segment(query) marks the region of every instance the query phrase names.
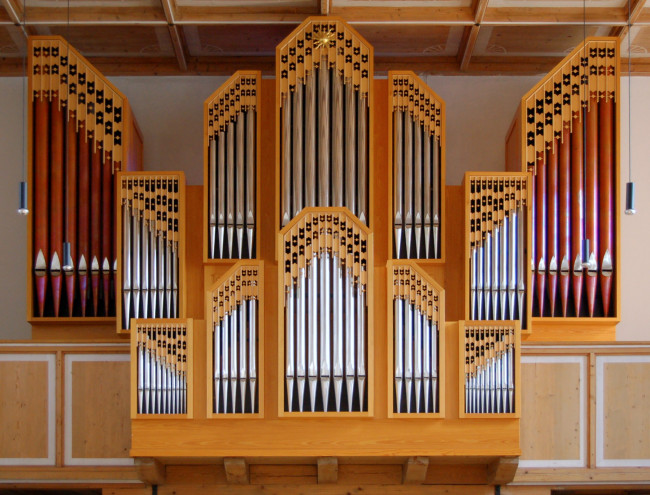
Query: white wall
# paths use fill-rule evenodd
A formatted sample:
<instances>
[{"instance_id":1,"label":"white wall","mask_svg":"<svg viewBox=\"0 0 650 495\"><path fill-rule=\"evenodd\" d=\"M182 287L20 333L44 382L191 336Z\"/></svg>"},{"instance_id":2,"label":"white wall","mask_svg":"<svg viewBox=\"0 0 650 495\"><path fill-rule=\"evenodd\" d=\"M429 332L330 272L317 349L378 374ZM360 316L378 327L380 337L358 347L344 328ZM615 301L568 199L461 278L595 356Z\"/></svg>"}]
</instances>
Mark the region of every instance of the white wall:
<instances>
[{"instance_id":1,"label":"white wall","mask_svg":"<svg viewBox=\"0 0 650 495\"><path fill-rule=\"evenodd\" d=\"M502 170L504 166L505 136L521 96L542 77L455 77L429 76L426 82L446 101L447 119L447 183L453 185L460 184L465 170ZM116 77L111 79L129 98L143 133L145 142L145 170L184 170L188 184L200 184L202 180L202 103L223 81L222 77ZM21 80L17 78L0 78L0 224L2 235L0 264L3 281L0 285L0 338L30 338L30 328L25 322L25 219L16 214L18 185L21 175L21 119L22 97ZM650 141L647 137L647 129L650 124L650 78L635 77L632 81L633 110L632 115L632 140L634 175L637 185L637 216L621 218L623 251L622 255L623 307L622 321L618 328L618 340L650 340L645 321L647 297L644 287L645 278L650 272L650 258L644 251L645 243L650 241L650 232L647 212L650 205L650 168L644 166L644 158L650 155ZM622 80L621 134L622 194L627 175L627 93L627 79Z\"/></svg>"}]
</instances>

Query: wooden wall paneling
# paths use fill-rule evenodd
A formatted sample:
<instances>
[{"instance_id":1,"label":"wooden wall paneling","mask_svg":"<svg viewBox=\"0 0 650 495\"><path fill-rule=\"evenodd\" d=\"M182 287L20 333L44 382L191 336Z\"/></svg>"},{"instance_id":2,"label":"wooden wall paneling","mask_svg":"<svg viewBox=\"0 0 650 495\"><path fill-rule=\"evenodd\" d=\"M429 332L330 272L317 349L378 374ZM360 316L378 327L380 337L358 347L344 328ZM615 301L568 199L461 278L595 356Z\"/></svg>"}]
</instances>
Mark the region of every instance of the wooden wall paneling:
<instances>
[{"instance_id":1,"label":"wooden wall paneling","mask_svg":"<svg viewBox=\"0 0 650 495\"><path fill-rule=\"evenodd\" d=\"M598 355L596 361L596 468L613 467L650 467L650 440L646 434L650 429L650 417L648 413L650 406L650 395L647 390L650 379L650 356L616 356Z\"/></svg>"},{"instance_id":2,"label":"wooden wall paneling","mask_svg":"<svg viewBox=\"0 0 650 495\"><path fill-rule=\"evenodd\" d=\"M586 355L524 355L522 359L521 371L524 388L522 395L522 407L525 412L521 420L521 440L522 456L519 464L520 468L578 468L587 466L589 418L588 413L588 361Z\"/></svg>"},{"instance_id":3,"label":"wooden wall paneling","mask_svg":"<svg viewBox=\"0 0 650 495\"><path fill-rule=\"evenodd\" d=\"M185 230L185 267L183 279L186 295L184 299L185 305L184 317L199 320L204 319L204 305L203 294L205 293L204 278L209 268L202 263L202 243L203 237L202 230L204 218L204 213L202 209L203 199L203 186L197 185L185 185L185 214L184 218Z\"/></svg>"},{"instance_id":4,"label":"wooden wall paneling","mask_svg":"<svg viewBox=\"0 0 650 495\"><path fill-rule=\"evenodd\" d=\"M129 419L129 362L130 358L128 354L88 354L66 353L64 364L64 465L69 466L131 466L134 460L128 456L131 425Z\"/></svg>"},{"instance_id":5,"label":"wooden wall paneling","mask_svg":"<svg viewBox=\"0 0 650 495\"><path fill-rule=\"evenodd\" d=\"M465 195L463 186L446 186L446 222L450 228L446 230L445 238L446 252L446 259L442 278L438 278L438 274L433 275L444 287L447 294L453 295L453 297L446 297L446 317L448 321L455 321L462 320L465 316L466 299L469 288L464 276L458 276L465 272L465 251L458 246L463 246L465 241Z\"/></svg>"},{"instance_id":6,"label":"wooden wall paneling","mask_svg":"<svg viewBox=\"0 0 650 495\"><path fill-rule=\"evenodd\" d=\"M3 392L0 396L0 424L5 426L0 430L0 466L37 466L54 465L56 461L56 383L55 354L22 354L0 353L0 388Z\"/></svg>"}]
</instances>

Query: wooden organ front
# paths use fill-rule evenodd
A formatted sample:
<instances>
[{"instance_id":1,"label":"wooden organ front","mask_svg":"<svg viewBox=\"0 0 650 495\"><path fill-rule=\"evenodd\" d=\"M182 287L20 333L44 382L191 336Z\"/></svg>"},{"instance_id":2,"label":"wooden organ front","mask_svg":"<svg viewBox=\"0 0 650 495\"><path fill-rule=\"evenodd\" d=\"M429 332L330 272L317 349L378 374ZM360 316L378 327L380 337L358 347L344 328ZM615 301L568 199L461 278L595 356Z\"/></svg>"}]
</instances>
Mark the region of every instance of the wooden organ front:
<instances>
[{"instance_id":1,"label":"wooden organ front","mask_svg":"<svg viewBox=\"0 0 650 495\"><path fill-rule=\"evenodd\" d=\"M619 67L618 40L614 38L589 38L574 50L539 83L524 96L507 140L507 169L529 171L532 176L532 236L529 262L534 273L532 280L532 314L541 324L562 323L566 318L581 319L612 329L620 319L619 270L620 251L617 219L620 213L618 148L619 122Z\"/></svg>"},{"instance_id":2,"label":"wooden organ front","mask_svg":"<svg viewBox=\"0 0 650 495\"><path fill-rule=\"evenodd\" d=\"M104 321L115 315L116 261L115 174L120 170L135 170L141 168L141 138L127 99L82 56L60 36L36 36L29 39L29 90L28 121L29 179L32 217L29 238L28 319L33 325L62 320L83 322ZM67 245L70 251L64 255L63 247Z\"/></svg>"},{"instance_id":3,"label":"wooden organ front","mask_svg":"<svg viewBox=\"0 0 650 495\"><path fill-rule=\"evenodd\" d=\"M89 226L87 242L100 242L96 257L78 248L72 259L97 260L99 277L85 279L87 308L107 304L99 296L116 289L107 306L116 313L118 333L130 332L132 355L132 456L176 458L275 457L289 459L334 456L357 458L453 455L469 459L519 456L520 378L519 357L522 338L534 339L544 323L537 316L578 313L613 318L618 315L616 256L619 251L613 215L618 211L616 141L617 54L610 55L610 41L588 41L585 67L581 47L522 101L522 110L507 142L509 172L467 173L463 189L446 185L445 103L423 81L408 70L391 72L387 79L373 79L373 48L340 18L309 18L277 47L276 81L263 79L258 71L238 71L210 96L204 104L204 185L186 187L182 173L122 171L114 182L107 172L124 169L130 155L115 143L116 132L127 133L126 104L120 100L122 127L102 121L102 145L96 144L97 117L86 149L77 134L71 147L90 166L63 169L81 195L95 181L109 179L111 192L105 223L115 223L116 248ZM34 79L34 131L52 121L63 86ZM42 285L44 315L54 309L54 288L61 285L49 271L45 280L34 276L34 295ZM585 269L566 269L585 237L593 237ZM35 172L49 164L59 130L46 131L47 158L34 160ZM65 125L82 129L80 98L62 107L78 120ZM117 92L107 105L105 86L101 115L117 113ZM569 203L572 196L585 199L586 214ZM94 148L100 149L99 175L92 169ZM40 229L38 246L54 245ZM71 313L83 311L79 296L74 297ZM591 96L583 107L581 87ZM80 274L72 285L80 293ZM54 256L39 247L44 260Z\"/></svg>"},{"instance_id":4,"label":"wooden organ front","mask_svg":"<svg viewBox=\"0 0 650 495\"><path fill-rule=\"evenodd\" d=\"M184 218L188 239L201 233L202 278L187 277L187 312L180 317L194 318L194 342L205 342L205 350L194 351L194 417L180 420L172 414L140 415L132 421L132 455L152 457L253 457L261 455L288 458L332 456L367 457L445 456L518 456L520 427L515 412L486 411L478 424L457 400L465 391L464 367L457 350L464 341L464 327L446 320L445 280L462 270L462 264L447 269L445 158L445 103L420 79L409 71L391 72L389 79L373 79L373 48L342 19L309 18L277 46L276 81L262 79L259 72L241 71L225 82L205 103L203 216ZM528 202L514 191L507 210L526 216ZM202 313L189 309L193 296L204 293ZM508 369L518 378L518 359L510 359ZM197 263L186 254L186 270ZM504 313L503 328L514 326ZM489 356L500 359L500 346ZM195 243L188 241L187 254Z\"/></svg>"}]
</instances>

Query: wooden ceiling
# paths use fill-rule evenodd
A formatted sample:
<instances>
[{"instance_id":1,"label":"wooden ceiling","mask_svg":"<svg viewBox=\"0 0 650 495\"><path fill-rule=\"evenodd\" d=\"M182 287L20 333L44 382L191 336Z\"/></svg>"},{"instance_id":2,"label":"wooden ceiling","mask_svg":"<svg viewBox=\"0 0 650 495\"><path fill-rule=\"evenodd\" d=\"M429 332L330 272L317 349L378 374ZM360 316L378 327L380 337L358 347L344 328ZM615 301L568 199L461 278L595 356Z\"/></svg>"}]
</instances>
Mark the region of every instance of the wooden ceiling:
<instances>
[{"instance_id":1,"label":"wooden ceiling","mask_svg":"<svg viewBox=\"0 0 650 495\"><path fill-rule=\"evenodd\" d=\"M536 74L546 72L582 41L584 35L617 36L622 40L623 72L627 72L628 20L628 0L556 0L0 0L0 75L22 75L27 34L60 34L107 75L229 74L238 69L260 69L269 74L274 72L275 46L309 15L334 15L347 20L375 47L375 70L380 73L393 68L409 68L421 73L444 74ZM650 75L650 0L630 0L632 73Z\"/></svg>"}]
</instances>

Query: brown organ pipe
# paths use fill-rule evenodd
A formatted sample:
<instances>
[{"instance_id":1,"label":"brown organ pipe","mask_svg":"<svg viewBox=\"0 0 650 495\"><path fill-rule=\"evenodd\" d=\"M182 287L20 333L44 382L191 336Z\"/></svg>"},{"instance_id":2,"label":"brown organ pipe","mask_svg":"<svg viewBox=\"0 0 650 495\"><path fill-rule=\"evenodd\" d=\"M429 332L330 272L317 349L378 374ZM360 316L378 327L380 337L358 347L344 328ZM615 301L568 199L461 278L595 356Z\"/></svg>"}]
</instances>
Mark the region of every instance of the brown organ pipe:
<instances>
[{"instance_id":1,"label":"brown organ pipe","mask_svg":"<svg viewBox=\"0 0 650 495\"><path fill-rule=\"evenodd\" d=\"M598 260L600 264L600 282L604 316L609 316L611 297L614 256L614 230L613 219L614 215L613 190L614 186L613 171L614 167L613 148L613 117L614 105L613 100L610 98L599 103L599 183L600 201L599 205L600 219L600 237L599 242L601 255Z\"/></svg>"},{"instance_id":2,"label":"brown organ pipe","mask_svg":"<svg viewBox=\"0 0 650 495\"><path fill-rule=\"evenodd\" d=\"M90 188L90 222L91 228L90 247L92 295L93 309L93 315L97 317L98 309L98 298L100 275L99 271L101 256L101 228L101 167L103 151L95 139L91 159Z\"/></svg>"},{"instance_id":3,"label":"brown organ pipe","mask_svg":"<svg viewBox=\"0 0 650 495\"><path fill-rule=\"evenodd\" d=\"M589 266L587 271L586 284L589 317L593 317L596 297L597 281L598 240L598 103L596 98L592 96L587 113L587 122L585 143L587 153L585 202L586 200L586 230L585 235L589 242Z\"/></svg>"},{"instance_id":4,"label":"brown organ pipe","mask_svg":"<svg viewBox=\"0 0 650 495\"><path fill-rule=\"evenodd\" d=\"M331 149L332 159L331 163L332 171L332 206L339 207L344 205L343 174L343 89L343 84L342 77L334 70L332 76L332 113L331 117L332 121L332 142Z\"/></svg>"},{"instance_id":5,"label":"brown organ pipe","mask_svg":"<svg viewBox=\"0 0 650 495\"><path fill-rule=\"evenodd\" d=\"M544 315L544 307L546 283L546 265L547 261L546 250L546 244L547 228L546 221L547 215L546 192L546 162L544 152L538 152L537 157L536 184L536 252L535 266L537 273L536 277L539 311L540 315Z\"/></svg>"},{"instance_id":6,"label":"brown organ pipe","mask_svg":"<svg viewBox=\"0 0 650 495\"><path fill-rule=\"evenodd\" d=\"M70 244L70 256L73 263L73 270L66 272L66 283L68 306L68 316L73 316L73 310L75 295L76 264L77 222L77 148L76 117L74 112L70 112L67 120L66 135L66 239Z\"/></svg>"},{"instance_id":7,"label":"brown organ pipe","mask_svg":"<svg viewBox=\"0 0 650 495\"><path fill-rule=\"evenodd\" d=\"M44 316L47 275L47 261L49 257L48 244L48 231L49 227L48 214L49 192L49 108L50 104L47 97L42 93L36 95L35 106L34 153L35 176L34 183L34 259L36 295L38 310L38 316Z\"/></svg>"},{"instance_id":8,"label":"brown organ pipe","mask_svg":"<svg viewBox=\"0 0 650 495\"><path fill-rule=\"evenodd\" d=\"M283 99L281 108L282 130L282 189L281 193L282 197L281 226L288 224L291 218L291 150L291 112L290 103L292 100L291 96L283 95Z\"/></svg>"},{"instance_id":9,"label":"brown organ pipe","mask_svg":"<svg viewBox=\"0 0 650 495\"><path fill-rule=\"evenodd\" d=\"M367 196L368 180L367 173L368 169L367 138L367 110L368 106L367 97L359 92L357 92L357 117L358 121L357 130L357 188L358 192L357 205L359 218L364 224L368 224L368 201Z\"/></svg>"},{"instance_id":10,"label":"brown organ pipe","mask_svg":"<svg viewBox=\"0 0 650 495\"><path fill-rule=\"evenodd\" d=\"M531 287L532 301L534 301L534 296L536 292L535 259L536 261L536 235L537 210L536 177L534 167L529 167L528 172L531 176L531 187L532 191L531 198L532 198L531 205L531 212L532 226L531 231L530 262L532 274L531 279ZM503 236L505 231L503 227L501 230ZM537 316L541 316L540 312Z\"/></svg>"},{"instance_id":11,"label":"brown organ pipe","mask_svg":"<svg viewBox=\"0 0 650 495\"><path fill-rule=\"evenodd\" d=\"M581 259L581 254L583 235L583 222L584 222L582 205L583 197L583 132L581 119L577 116L572 119L571 150L571 208L572 214L571 247L571 251L573 258L570 263L570 267L573 273L572 278L575 312L575 316L580 316L580 309L582 296L583 274Z\"/></svg>"},{"instance_id":12,"label":"brown organ pipe","mask_svg":"<svg viewBox=\"0 0 650 495\"><path fill-rule=\"evenodd\" d=\"M61 274L63 238L62 240L64 213L63 186L64 126L64 114L59 97L55 94L52 99L51 114L51 155L50 184L51 190L50 199L50 246L51 256L50 273L54 314L55 318L59 316L61 296Z\"/></svg>"},{"instance_id":13,"label":"brown organ pipe","mask_svg":"<svg viewBox=\"0 0 650 495\"><path fill-rule=\"evenodd\" d=\"M559 144L560 149L559 160L559 172L558 176L559 184L559 255L558 259L559 267L559 283L562 312L563 317L567 316L571 259L571 251L570 247L571 239L571 133L567 126L563 131L562 139Z\"/></svg>"},{"instance_id":14,"label":"brown organ pipe","mask_svg":"<svg viewBox=\"0 0 650 495\"><path fill-rule=\"evenodd\" d=\"M547 242L548 258L548 287L550 316L554 316L555 310L555 303L557 291L557 279L559 258L558 247L558 170L559 140L555 140L551 148L547 153L548 162L547 166L548 170L547 174L548 202L548 238Z\"/></svg>"},{"instance_id":15,"label":"brown organ pipe","mask_svg":"<svg viewBox=\"0 0 650 495\"><path fill-rule=\"evenodd\" d=\"M103 293L104 315L108 316L108 311L111 271L111 265L113 257L112 251L113 247L112 192L112 181L113 177L112 170L112 159L111 152L108 152L102 166L102 182L101 186L102 190L102 220L101 224L102 234L102 248L101 277L103 285Z\"/></svg>"},{"instance_id":16,"label":"brown organ pipe","mask_svg":"<svg viewBox=\"0 0 650 495\"><path fill-rule=\"evenodd\" d=\"M79 294L81 305L81 312L82 316L86 316L88 270L90 261L89 256L89 217L90 157L90 139L86 136L84 120L79 122L78 145L78 172L79 176L78 187L78 225L77 229L78 237L78 260L76 264L79 276Z\"/></svg>"}]
</instances>

